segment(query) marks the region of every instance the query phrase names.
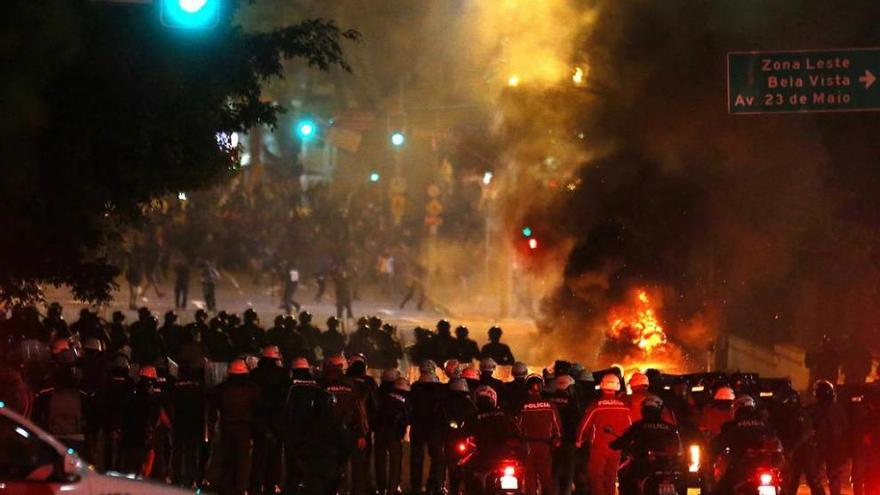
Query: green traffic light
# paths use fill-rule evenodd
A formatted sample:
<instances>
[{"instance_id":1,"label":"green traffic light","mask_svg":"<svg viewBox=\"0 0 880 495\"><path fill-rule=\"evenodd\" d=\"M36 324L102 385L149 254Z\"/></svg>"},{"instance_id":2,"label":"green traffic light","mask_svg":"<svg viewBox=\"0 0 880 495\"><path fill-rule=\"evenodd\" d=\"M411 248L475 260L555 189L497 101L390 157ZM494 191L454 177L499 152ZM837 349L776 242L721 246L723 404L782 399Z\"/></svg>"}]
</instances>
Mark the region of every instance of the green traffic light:
<instances>
[{"instance_id":1,"label":"green traffic light","mask_svg":"<svg viewBox=\"0 0 880 495\"><path fill-rule=\"evenodd\" d=\"M532 229L529 227L524 227L521 232L524 237L531 237L532 233Z\"/></svg>"},{"instance_id":2,"label":"green traffic light","mask_svg":"<svg viewBox=\"0 0 880 495\"><path fill-rule=\"evenodd\" d=\"M189 29L202 29L214 27L219 21L222 0L160 0L160 19L163 25L174 28Z\"/></svg>"},{"instance_id":3,"label":"green traffic light","mask_svg":"<svg viewBox=\"0 0 880 495\"><path fill-rule=\"evenodd\" d=\"M316 132L316 125L312 121L308 120L302 120L297 123L296 128L296 132L298 136L302 139L308 139L314 136Z\"/></svg>"},{"instance_id":4,"label":"green traffic light","mask_svg":"<svg viewBox=\"0 0 880 495\"><path fill-rule=\"evenodd\" d=\"M402 146L405 142L405 137L403 133L398 131L398 132L393 133L391 137L391 142L393 146L398 147Z\"/></svg>"}]
</instances>

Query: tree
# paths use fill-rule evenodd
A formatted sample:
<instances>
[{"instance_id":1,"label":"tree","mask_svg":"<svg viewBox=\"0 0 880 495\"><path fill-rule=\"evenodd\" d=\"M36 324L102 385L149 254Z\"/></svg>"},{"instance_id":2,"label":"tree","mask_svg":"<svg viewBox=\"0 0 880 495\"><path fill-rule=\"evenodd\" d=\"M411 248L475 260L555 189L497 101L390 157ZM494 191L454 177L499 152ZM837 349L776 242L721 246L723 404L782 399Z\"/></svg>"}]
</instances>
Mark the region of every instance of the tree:
<instances>
[{"instance_id":1,"label":"tree","mask_svg":"<svg viewBox=\"0 0 880 495\"><path fill-rule=\"evenodd\" d=\"M207 31L172 30L161 25L152 6L104 3L85 0L13 1L5 4L0 27L5 36L0 51L10 66L3 72L0 94L4 104L0 125L3 179L0 183L0 300L27 301L40 297L40 284L67 285L82 300L108 300L120 264L109 255L122 241L122 228L142 220L153 198L205 186L225 178L239 166L235 151L227 137L256 125L273 125L281 108L262 97L261 85L282 76L282 60L300 58L322 71L334 66L349 69L342 56L342 42L359 40L359 33L338 28L333 21L315 19L265 32L247 32L234 20L241 1L230 0L219 25Z\"/></svg>"}]
</instances>

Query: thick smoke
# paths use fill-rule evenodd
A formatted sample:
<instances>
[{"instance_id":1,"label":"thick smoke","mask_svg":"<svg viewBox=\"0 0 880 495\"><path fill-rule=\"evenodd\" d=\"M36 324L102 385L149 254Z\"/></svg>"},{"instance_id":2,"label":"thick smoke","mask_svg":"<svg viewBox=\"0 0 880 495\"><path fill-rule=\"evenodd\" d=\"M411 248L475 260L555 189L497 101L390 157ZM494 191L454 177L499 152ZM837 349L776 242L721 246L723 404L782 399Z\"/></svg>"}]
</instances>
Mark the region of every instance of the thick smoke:
<instances>
[{"instance_id":1,"label":"thick smoke","mask_svg":"<svg viewBox=\"0 0 880 495\"><path fill-rule=\"evenodd\" d=\"M828 1L576 0L452 0L441 2L380 2L300 0L308 15L328 17L364 32L365 45L347 52L355 72L336 81L359 107L380 115L406 110L412 119L442 120L465 144L452 159L457 171L470 165L480 177L484 167L495 169L492 241L504 237L507 250L492 244L486 278L497 285L463 292L457 284L431 280L432 287L449 287L437 296L468 312L455 298L476 300L479 307L498 307L484 294L516 293L515 283L528 286L540 302L539 326L546 357L558 355L597 362L610 308L623 303L634 287L645 287L658 303L660 317L671 338L693 349L704 349L718 333L734 332L762 341L792 340L808 345L825 331L876 332L878 317L877 225L880 218L877 118L874 114L731 116L726 113L725 64L727 51L880 46L880 3L868 0ZM464 271L484 270L482 246L446 244L434 250L439 264ZM521 226L531 225L540 244L535 252L522 249ZM421 107L467 108L418 116ZM270 5L266 17L278 18L276 5ZM489 123L491 136L478 132Z\"/></svg>"},{"instance_id":2,"label":"thick smoke","mask_svg":"<svg viewBox=\"0 0 880 495\"><path fill-rule=\"evenodd\" d=\"M876 45L880 34L872 20L879 6L858 1L832 6L826 2L621 2L610 0L591 7L596 19L570 40L577 46L567 52L589 61L589 76L584 87L518 88L501 98L499 132L507 146L506 215L511 226L526 221L538 224L547 246L529 265L533 273L561 280L543 299L539 328L554 350L569 349L570 357L596 362L609 308L622 302L633 287L645 287L663 299L662 317L673 338L695 350L707 349L716 332L735 332L760 341L794 340L808 345L823 332L844 328L854 334L876 331L877 312L876 199L868 184L877 184L876 141L865 135L879 123L875 116L862 114L826 115L733 116L726 114L724 55L733 50L819 48ZM545 171L554 182L534 171Z\"/></svg>"}]
</instances>

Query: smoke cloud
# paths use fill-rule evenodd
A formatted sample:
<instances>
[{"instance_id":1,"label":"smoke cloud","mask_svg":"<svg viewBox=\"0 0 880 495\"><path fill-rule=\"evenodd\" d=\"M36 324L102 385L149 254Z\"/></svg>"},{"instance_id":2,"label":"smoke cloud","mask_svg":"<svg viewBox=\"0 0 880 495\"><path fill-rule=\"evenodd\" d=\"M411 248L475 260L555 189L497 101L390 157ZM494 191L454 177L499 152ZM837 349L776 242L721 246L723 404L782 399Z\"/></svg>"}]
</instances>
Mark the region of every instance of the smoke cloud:
<instances>
[{"instance_id":1,"label":"smoke cloud","mask_svg":"<svg viewBox=\"0 0 880 495\"><path fill-rule=\"evenodd\" d=\"M829 330L877 335L879 262L876 226L880 220L877 117L874 113L736 116L726 114L725 60L728 51L880 46L879 3L867 0L841 2L740 0L735 2L680 0L498 0L427 2L395 1L382 2L301 0L309 15L327 16L363 32L365 45L347 52L355 73L337 80L353 102L378 114L406 110L414 127L418 118L454 128L462 146L452 163L482 176L483 167L494 167L494 237L505 241L485 270L498 287L474 287L474 294L513 292L525 285L540 302L538 358L564 357L598 365L610 308L623 304L636 286L648 290L670 338L692 350L704 350L719 333L734 332L765 343L789 339L807 345ZM434 251L439 263L474 272L483 246L444 245ZM535 251L523 250L520 228L529 224L540 244ZM475 103L480 108L418 115L421 106L463 108ZM440 294L486 302L449 284ZM267 18L278 18L275 8L266 10Z\"/></svg>"},{"instance_id":2,"label":"smoke cloud","mask_svg":"<svg viewBox=\"0 0 880 495\"><path fill-rule=\"evenodd\" d=\"M877 203L862 181L877 182L876 145L862 133L878 124L876 115L821 115L731 116L725 112L725 52L736 50L863 46L875 44L880 33L867 20L878 6L857 2L831 7L822 2L605 2L594 3L590 23L569 40L590 64L586 85L518 90L501 98L499 133L507 144L506 214L509 223L537 222L550 247L528 266L534 274L561 280L544 295L539 326L550 350L569 349L567 357L602 362L596 351L607 328L608 309L623 302L634 287L644 287L662 298L661 317L673 339L694 350L705 350L718 332L735 332L759 341L793 340L808 344L824 332L843 328L858 334L874 331L877 309L876 213L864 206Z\"/></svg>"}]
</instances>

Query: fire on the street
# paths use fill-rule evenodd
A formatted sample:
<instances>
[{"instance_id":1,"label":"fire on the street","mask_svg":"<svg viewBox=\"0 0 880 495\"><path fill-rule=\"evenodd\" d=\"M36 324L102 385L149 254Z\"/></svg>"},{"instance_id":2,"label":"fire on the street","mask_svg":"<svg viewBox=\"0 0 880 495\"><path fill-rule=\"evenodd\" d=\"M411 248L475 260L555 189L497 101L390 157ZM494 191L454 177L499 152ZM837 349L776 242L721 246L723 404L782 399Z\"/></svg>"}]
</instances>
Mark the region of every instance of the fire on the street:
<instances>
[{"instance_id":1,"label":"fire on the street","mask_svg":"<svg viewBox=\"0 0 880 495\"><path fill-rule=\"evenodd\" d=\"M647 291L643 289L633 291L631 304L616 307L611 310L608 318L609 322L608 337L618 341L627 341L637 346L649 355L657 348L667 343L667 338L663 327L658 318Z\"/></svg>"},{"instance_id":2,"label":"fire on the street","mask_svg":"<svg viewBox=\"0 0 880 495\"><path fill-rule=\"evenodd\" d=\"M605 353L621 361L622 369L628 374L634 371L644 371L651 368L661 369L668 372L681 371L685 368L681 350L678 346L668 341L666 333L653 297L643 288L637 288L628 295L626 303L614 307L608 312Z\"/></svg>"}]
</instances>

